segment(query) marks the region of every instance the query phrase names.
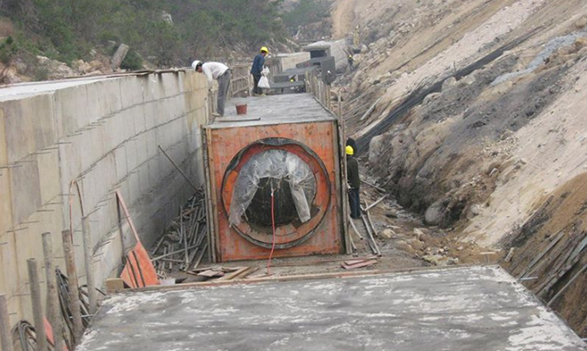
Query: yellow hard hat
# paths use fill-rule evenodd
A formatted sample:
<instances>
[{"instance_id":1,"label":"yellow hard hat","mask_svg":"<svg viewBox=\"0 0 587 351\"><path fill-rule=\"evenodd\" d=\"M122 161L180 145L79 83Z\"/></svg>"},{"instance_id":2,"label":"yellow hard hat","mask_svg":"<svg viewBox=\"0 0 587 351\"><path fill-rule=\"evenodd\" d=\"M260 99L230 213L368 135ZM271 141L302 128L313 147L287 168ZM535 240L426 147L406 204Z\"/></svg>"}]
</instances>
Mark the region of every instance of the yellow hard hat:
<instances>
[{"instance_id":1,"label":"yellow hard hat","mask_svg":"<svg viewBox=\"0 0 587 351\"><path fill-rule=\"evenodd\" d=\"M264 52L268 53L269 51L267 47L263 46L260 50L260 52Z\"/></svg>"},{"instance_id":2,"label":"yellow hard hat","mask_svg":"<svg viewBox=\"0 0 587 351\"><path fill-rule=\"evenodd\" d=\"M347 155L354 155L354 150L352 146L346 146L345 150Z\"/></svg>"}]
</instances>

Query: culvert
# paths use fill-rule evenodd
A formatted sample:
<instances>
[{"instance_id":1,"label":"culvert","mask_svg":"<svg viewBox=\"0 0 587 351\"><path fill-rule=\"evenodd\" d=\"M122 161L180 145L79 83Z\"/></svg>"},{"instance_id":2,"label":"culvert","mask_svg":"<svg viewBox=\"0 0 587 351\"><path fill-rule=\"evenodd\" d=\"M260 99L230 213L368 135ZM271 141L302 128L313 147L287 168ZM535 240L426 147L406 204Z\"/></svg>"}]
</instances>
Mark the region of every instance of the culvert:
<instances>
[{"instance_id":1,"label":"culvert","mask_svg":"<svg viewBox=\"0 0 587 351\"><path fill-rule=\"evenodd\" d=\"M206 164L208 176L208 206L211 216L209 225L210 241L212 245L212 259L219 262L226 261L267 258L272 247L275 243L275 257L305 256L312 254L336 254L345 252L342 205L340 136L336 118L308 94L267 97L263 99L249 101L249 111L246 118L217 119L205 128L205 142L207 146ZM272 227L275 223L275 235Z\"/></svg>"}]
</instances>

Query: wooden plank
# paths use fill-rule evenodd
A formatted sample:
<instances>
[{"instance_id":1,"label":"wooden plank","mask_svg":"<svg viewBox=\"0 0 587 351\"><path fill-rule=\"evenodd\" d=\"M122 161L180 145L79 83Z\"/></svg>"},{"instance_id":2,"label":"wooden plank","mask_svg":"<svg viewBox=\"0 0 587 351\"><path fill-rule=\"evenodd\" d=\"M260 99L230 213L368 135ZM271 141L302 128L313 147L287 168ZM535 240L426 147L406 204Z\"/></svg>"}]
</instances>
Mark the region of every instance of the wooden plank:
<instances>
[{"instance_id":1,"label":"wooden plank","mask_svg":"<svg viewBox=\"0 0 587 351\"><path fill-rule=\"evenodd\" d=\"M42 234L43 249L45 266L45 274L47 294L47 302L46 307L47 313L47 317L52 327L56 332L53 337L53 340L56 350L63 350L65 346L65 342L63 336L63 330L64 330L62 318L60 311L60 303L57 289L57 285L54 264L52 237L52 233L46 232Z\"/></svg>"},{"instance_id":2,"label":"wooden plank","mask_svg":"<svg viewBox=\"0 0 587 351\"><path fill-rule=\"evenodd\" d=\"M215 263L219 262L220 259L218 249L218 241L219 239L216 232L216 228L218 227L218 219L214 209L215 208L216 192L214 181L214 169L209 165L212 161L210 153L213 153L208 142L212 140L212 131L208 128L203 128L202 139L203 139L204 163L206 183L206 207L209 250L208 250L210 262Z\"/></svg>"},{"instance_id":3,"label":"wooden plank","mask_svg":"<svg viewBox=\"0 0 587 351\"><path fill-rule=\"evenodd\" d=\"M208 277L206 278L220 277L224 277L225 275L225 273L221 271L213 270L206 270L208 271L204 271L197 274L199 276Z\"/></svg>"},{"instance_id":4,"label":"wooden plank","mask_svg":"<svg viewBox=\"0 0 587 351\"><path fill-rule=\"evenodd\" d=\"M369 182L362 179L361 178L361 182L371 187L373 187L373 188L382 192L386 192L386 190L374 184Z\"/></svg>"},{"instance_id":5,"label":"wooden plank","mask_svg":"<svg viewBox=\"0 0 587 351\"><path fill-rule=\"evenodd\" d=\"M120 278L108 278L110 279L106 279L105 284L108 295L109 294L115 293L124 290L124 281Z\"/></svg>"},{"instance_id":6,"label":"wooden plank","mask_svg":"<svg viewBox=\"0 0 587 351\"><path fill-rule=\"evenodd\" d=\"M282 282L306 280L316 280L355 277L359 276L363 277L387 274L400 274L402 273L409 274L417 272L432 272L440 270L446 270L461 269L467 267L475 267L478 265L472 264L465 264L453 267L444 267L440 269L437 267L424 267L377 270L373 270L357 272L335 272L285 276L273 277L253 277L247 280L227 281L221 281L215 280L207 282L201 282L178 284L171 286L153 286L142 288L125 289L122 293L148 292L153 291L166 291L183 290L193 288L201 288L241 284L254 284L270 282Z\"/></svg>"},{"instance_id":7,"label":"wooden plank","mask_svg":"<svg viewBox=\"0 0 587 351\"><path fill-rule=\"evenodd\" d=\"M248 267L235 267L236 270L231 273L226 275L218 280L221 280L219 281L231 280L242 274L247 270L250 268Z\"/></svg>"},{"instance_id":8,"label":"wooden plank","mask_svg":"<svg viewBox=\"0 0 587 351\"><path fill-rule=\"evenodd\" d=\"M11 332L11 328L9 320L9 314L8 310L6 297L4 294L0 294L0 345L2 350L7 351L13 351L13 345Z\"/></svg>"},{"instance_id":9,"label":"wooden plank","mask_svg":"<svg viewBox=\"0 0 587 351\"><path fill-rule=\"evenodd\" d=\"M75 259L73 247L73 241L71 233L68 229L67 230L62 231L62 242L66 265L68 292L70 303L70 308L72 317L73 329L73 344L76 345L80 342L83 334L83 326L79 294L78 290L79 288L77 272L75 264Z\"/></svg>"},{"instance_id":10,"label":"wooden plank","mask_svg":"<svg viewBox=\"0 0 587 351\"><path fill-rule=\"evenodd\" d=\"M531 272L531 271L539 260L554 247L561 239L564 236L565 232L563 229L557 236L539 255L535 257L527 267L518 277L518 279L524 278L527 274Z\"/></svg>"},{"instance_id":11,"label":"wooden plank","mask_svg":"<svg viewBox=\"0 0 587 351\"><path fill-rule=\"evenodd\" d=\"M349 270L362 268L372 266L374 265L379 261L375 260L369 260L371 261L366 261L362 262L352 265L348 265L344 263L341 266L345 269Z\"/></svg>"},{"instance_id":12,"label":"wooden plank","mask_svg":"<svg viewBox=\"0 0 587 351\"><path fill-rule=\"evenodd\" d=\"M27 264L29 280L29 284L32 307L34 325L35 329L37 346L39 350L47 350L47 340L44 322L45 318L43 311L42 300L42 296L38 271L37 261L33 258L27 260Z\"/></svg>"},{"instance_id":13,"label":"wooden plank","mask_svg":"<svg viewBox=\"0 0 587 351\"><path fill-rule=\"evenodd\" d=\"M581 247L586 248L583 245L583 240L572 250L567 250L567 253L563 257L562 263L562 267L558 268L559 267L555 268L555 273L549 277L538 292L538 296L545 296L559 281L562 277L563 278L579 261L581 257L579 254L583 251L576 252L577 248Z\"/></svg>"},{"instance_id":14,"label":"wooden plank","mask_svg":"<svg viewBox=\"0 0 587 351\"><path fill-rule=\"evenodd\" d=\"M257 267L248 267L248 269L234 277L233 280L236 279L244 279L253 273L259 270L259 268Z\"/></svg>"},{"instance_id":15,"label":"wooden plank","mask_svg":"<svg viewBox=\"0 0 587 351\"><path fill-rule=\"evenodd\" d=\"M364 238L362 234L359 231L353 221L352 218L348 217L351 225L353 229L357 235L360 239L360 240L364 240Z\"/></svg>"},{"instance_id":16,"label":"wooden plank","mask_svg":"<svg viewBox=\"0 0 587 351\"><path fill-rule=\"evenodd\" d=\"M226 123L233 122L242 122L257 121L261 120L261 118L255 117L238 117L234 118L228 117L219 117L214 121L218 122L222 122Z\"/></svg>"},{"instance_id":17,"label":"wooden plank","mask_svg":"<svg viewBox=\"0 0 587 351\"><path fill-rule=\"evenodd\" d=\"M352 260L344 261L344 264L349 265L354 265L360 263L366 262L366 260L360 259L356 259Z\"/></svg>"},{"instance_id":18,"label":"wooden plank","mask_svg":"<svg viewBox=\"0 0 587 351\"><path fill-rule=\"evenodd\" d=\"M365 208L364 211L367 212L374 207L384 200L390 195L388 194L387 194L380 198L372 204Z\"/></svg>"},{"instance_id":19,"label":"wooden plank","mask_svg":"<svg viewBox=\"0 0 587 351\"><path fill-rule=\"evenodd\" d=\"M549 308L558 298L560 296L565 292L568 287L572 285L573 282L587 270L587 265L584 265L575 276L572 277L566 285L562 287L557 294L546 304Z\"/></svg>"}]
</instances>

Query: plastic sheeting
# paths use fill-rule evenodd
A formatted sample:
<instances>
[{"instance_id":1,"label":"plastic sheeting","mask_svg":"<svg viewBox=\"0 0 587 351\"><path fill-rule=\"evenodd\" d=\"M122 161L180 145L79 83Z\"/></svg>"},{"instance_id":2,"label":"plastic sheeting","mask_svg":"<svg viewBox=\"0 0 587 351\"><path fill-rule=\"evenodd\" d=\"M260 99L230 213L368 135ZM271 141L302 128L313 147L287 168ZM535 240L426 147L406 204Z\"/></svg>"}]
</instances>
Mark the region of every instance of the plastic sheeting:
<instances>
[{"instance_id":1,"label":"plastic sheeting","mask_svg":"<svg viewBox=\"0 0 587 351\"><path fill-rule=\"evenodd\" d=\"M241 223L241 218L251 203L259 187L261 179L266 178L271 178L288 182L298 217L303 224L311 219L311 202L315 196L317 187L315 177L309 165L296 155L292 153L282 150L273 149L262 152L253 156L243 167L239 173L233 193L232 198L229 217L229 221L231 225L237 225Z\"/></svg>"}]
</instances>

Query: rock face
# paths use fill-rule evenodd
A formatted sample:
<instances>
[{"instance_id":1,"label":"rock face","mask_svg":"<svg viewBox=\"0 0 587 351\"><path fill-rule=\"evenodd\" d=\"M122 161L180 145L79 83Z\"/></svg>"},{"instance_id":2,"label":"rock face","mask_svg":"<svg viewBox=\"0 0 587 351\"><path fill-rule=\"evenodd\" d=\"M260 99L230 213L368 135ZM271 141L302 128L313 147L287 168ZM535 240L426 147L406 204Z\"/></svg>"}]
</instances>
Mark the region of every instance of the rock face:
<instances>
[{"instance_id":1,"label":"rock face","mask_svg":"<svg viewBox=\"0 0 587 351\"><path fill-rule=\"evenodd\" d=\"M582 29L587 26L587 16L582 16L576 23L575 21L575 25L578 29Z\"/></svg>"},{"instance_id":2,"label":"rock face","mask_svg":"<svg viewBox=\"0 0 587 351\"><path fill-rule=\"evenodd\" d=\"M435 226L440 224L442 220L443 216L443 207L441 202L437 201L428 208L425 213L425 223L428 225Z\"/></svg>"},{"instance_id":3,"label":"rock face","mask_svg":"<svg viewBox=\"0 0 587 351\"><path fill-rule=\"evenodd\" d=\"M112 70L116 70L121 67L120 66L124 60L129 50L129 46L125 44L121 44L116 51L112 58Z\"/></svg>"},{"instance_id":4,"label":"rock face","mask_svg":"<svg viewBox=\"0 0 587 351\"><path fill-rule=\"evenodd\" d=\"M390 229L386 229L382 231L379 234L380 237L385 240L390 240L396 234Z\"/></svg>"},{"instance_id":5,"label":"rock face","mask_svg":"<svg viewBox=\"0 0 587 351\"><path fill-rule=\"evenodd\" d=\"M41 67L47 70L47 77L50 79L61 79L69 77L76 76L76 72L65 63L50 59L46 57L42 56L37 56L37 61L40 66Z\"/></svg>"},{"instance_id":6,"label":"rock face","mask_svg":"<svg viewBox=\"0 0 587 351\"><path fill-rule=\"evenodd\" d=\"M165 11L162 11L162 15L161 16L162 20L170 25L174 25L174 24L173 20L172 15Z\"/></svg>"},{"instance_id":7,"label":"rock face","mask_svg":"<svg viewBox=\"0 0 587 351\"><path fill-rule=\"evenodd\" d=\"M72 67L76 72L77 74L82 75L92 72L94 70L91 63L86 62L82 60L77 60L73 62L72 63Z\"/></svg>"}]
</instances>

